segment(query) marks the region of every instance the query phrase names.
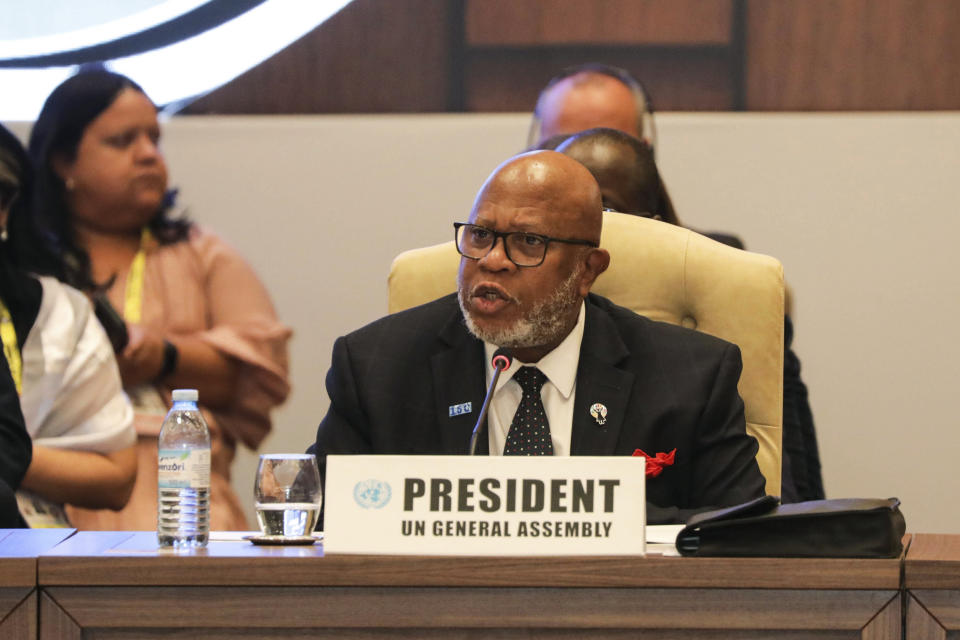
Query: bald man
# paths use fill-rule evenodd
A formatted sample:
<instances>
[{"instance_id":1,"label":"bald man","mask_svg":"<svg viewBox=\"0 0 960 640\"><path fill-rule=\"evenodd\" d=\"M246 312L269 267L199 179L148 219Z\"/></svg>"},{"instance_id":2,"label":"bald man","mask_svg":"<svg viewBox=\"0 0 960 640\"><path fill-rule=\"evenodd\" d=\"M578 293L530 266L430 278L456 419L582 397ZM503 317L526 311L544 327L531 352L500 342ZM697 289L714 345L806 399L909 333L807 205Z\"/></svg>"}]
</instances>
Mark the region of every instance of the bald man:
<instances>
[{"instance_id":1,"label":"bald man","mask_svg":"<svg viewBox=\"0 0 960 640\"><path fill-rule=\"evenodd\" d=\"M608 455L663 454L669 463L647 481L649 523L679 522L698 511L741 503L763 494L764 480L755 461L758 443L746 434L742 402L736 390L742 364L738 347L695 331L651 321L589 292L592 285L609 264L610 254L599 246L603 218L598 184L584 167L570 158L550 150L519 155L498 167L481 188L467 223L456 223L457 248L461 255L457 293L382 319L336 341L326 386L331 403L311 448L324 470L326 454L465 454L491 372L487 364L498 347L508 348L516 361L500 378L477 451L489 455ZM513 420L525 405L543 416L532 424ZM471 412L453 411L470 403Z\"/></svg>"},{"instance_id":2,"label":"bald man","mask_svg":"<svg viewBox=\"0 0 960 640\"><path fill-rule=\"evenodd\" d=\"M585 65L583 71L576 72L553 83L543 90L536 105L536 112L540 121L539 142L556 136L572 134L589 129L601 127L619 130L638 138L643 138L643 125L635 93L624 81L610 74L620 71L598 65Z\"/></svg>"}]
</instances>

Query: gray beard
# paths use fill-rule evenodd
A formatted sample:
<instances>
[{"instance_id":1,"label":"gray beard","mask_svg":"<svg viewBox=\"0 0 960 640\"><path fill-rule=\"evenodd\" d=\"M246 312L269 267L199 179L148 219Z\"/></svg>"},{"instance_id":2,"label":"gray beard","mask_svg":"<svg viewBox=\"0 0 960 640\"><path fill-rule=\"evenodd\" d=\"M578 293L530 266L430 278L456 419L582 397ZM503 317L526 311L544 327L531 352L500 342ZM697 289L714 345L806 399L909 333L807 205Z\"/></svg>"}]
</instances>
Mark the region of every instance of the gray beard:
<instances>
[{"instance_id":1,"label":"gray beard","mask_svg":"<svg viewBox=\"0 0 960 640\"><path fill-rule=\"evenodd\" d=\"M511 326L489 330L478 326L464 304L464 293L462 287L458 286L458 300L468 331L478 339L501 347L514 348L524 348L535 347L559 341L565 336L561 335L566 328L566 316L570 309L582 302L577 290L576 284L583 272L582 265L559 285L548 298L537 303L522 317Z\"/></svg>"}]
</instances>

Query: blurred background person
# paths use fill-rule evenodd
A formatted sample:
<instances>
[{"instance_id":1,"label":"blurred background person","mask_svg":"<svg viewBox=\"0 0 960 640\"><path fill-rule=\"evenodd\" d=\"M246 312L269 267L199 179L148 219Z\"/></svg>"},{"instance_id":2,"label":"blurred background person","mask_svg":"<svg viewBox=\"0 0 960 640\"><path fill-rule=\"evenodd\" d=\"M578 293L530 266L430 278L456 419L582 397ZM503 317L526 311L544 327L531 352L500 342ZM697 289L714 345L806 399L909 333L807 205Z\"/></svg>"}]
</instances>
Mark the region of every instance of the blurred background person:
<instances>
[{"instance_id":1,"label":"blurred background person","mask_svg":"<svg viewBox=\"0 0 960 640\"><path fill-rule=\"evenodd\" d=\"M642 192L652 194L659 189L659 203L651 203L658 211L645 211L671 224L680 224L655 163L656 129L651 98L641 82L624 69L600 63L586 63L566 68L551 79L538 96L528 137L528 146L538 149L556 149L572 135L586 130L603 128L621 131L643 142L646 147L635 152L647 156L635 165L639 170L647 172ZM743 250L743 242L736 236L728 233L697 231L711 238ZM608 166L617 167L618 163L608 161ZM630 183L636 183L636 176Z\"/></svg>"},{"instance_id":2,"label":"blurred background person","mask_svg":"<svg viewBox=\"0 0 960 640\"><path fill-rule=\"evenodd\" d=\"M557 147L558 151L575 159L586 167L598 182L605 207L624 213L656 218L672 224L680 225L666 189L657 169L650 145L622 131L606 128L594 128L570 136ZM823 499L824 495L816 434L806 386L800 376L801 363L792 348L793 327L790 317L785 315L784 380L782 450L782 498L784 502ZM739 238L727 234L707 233L709 237L737 248L744 248Z\"/></svg>"},{"instance_id":3,"label":"blurred background person","mask_svg":"<svg viewBox=\"0 0 960 640\"><path fill-rule=\"evenodd\" d=\"M33 439L32 461L24 476L18 496L22 511L31 526L66 526L62 504L119 510L127 503L137 471L132 409L123 389L111 346L85 295L51 277L27 273L25 262L41 262L53 269L60 259L41 241L30 214L31 167L26 152L13 134L0 125L0 331L6 364L18 392L26 427ZM10 413L4 405L0 411Z\"/></svg>"},{"instance_id":4,"label":"blurred background person","mask_svg":"<svg viewBox=\"0 0 960 640\"><path fill-rule=\"evenodd\" d=\"M0 362L0 528L22 528L27 525L19 512L15 492L23 478L30 463L32 454L31 440L27 432L19 404L18 393L4 358ZM0 192L0 209L4 195Z\"/></svg>"},{"instance_id":5,"label":"blurred background person","mask_svg":"<svg viewBox=\"0 0 960 640\"><path fill-rule=\"evenodd\" d=\"M594 128L574 134L565 134L563 140L556 141L556 148L587 166L601 186L605 207L619 212L650 217L679 226L684 226L679 219L665 184L662 179L656 164L652 147L647 143L619 130L607 128ZM735 235L718 232L697 231L710 238L739 249L744 249L743 242Z\"/></svg>"},{"instance_id":6,"label":"blurred background person","mask_svg":"<svg viewBox=\"0 0 960 640\"><path fill-rule=\"evenodd\" d=\"M621 131L608 128L593 128L576 134L564 134L550 138L546 142L556 144L555 148L572 157L588 168L600 186L604 209L650 217L676 225L681 225L674 209L672 202L654 161L652 148L646 143Z\"/></svg>"},{"instance_id":7,"label":"blurred background person","mask_svg":"<svg viewBox=\"0 0 960 640\"><path fill-rule=\"evenodd\" d=\"M599 63L588 63L566 68L550 80L537 99L527 145L536 145L540 148L545 141L556 136L573 134L588 129L602 127L623 131L654 146L656 142L652 110L648 94L639 82L623 69Z\"/></svg>"},{"instance_id":8,"label":"blurred background person","mask_svg":"<svg viewBox=\"0 0 960 640\"><path fill-rule=\"evenodd\" d=\"M174 388L198 388L201 408L210 427L212 444L211 495L211 530L247 530L241 504L230 486L230 468L238 441L255 449L271 429L269 412L288 395L287 344L291 332L279 322L267 292L248 264L223 240L181 216L170 215L174 199L168 190L166 165L159 146L160 136L156 107L137 84L123 76L98 69L77 74L58 86L47 99L30 135L29 151L37 171L35 211L39 222L65 261L58 277L98 299L99 316L112 337L124 386L135 405L139 471L131 502L119 513L74 509L68 513L79 528L135 530L155 529L157 510L157 436Z\"/></svg>"}]
</instances>

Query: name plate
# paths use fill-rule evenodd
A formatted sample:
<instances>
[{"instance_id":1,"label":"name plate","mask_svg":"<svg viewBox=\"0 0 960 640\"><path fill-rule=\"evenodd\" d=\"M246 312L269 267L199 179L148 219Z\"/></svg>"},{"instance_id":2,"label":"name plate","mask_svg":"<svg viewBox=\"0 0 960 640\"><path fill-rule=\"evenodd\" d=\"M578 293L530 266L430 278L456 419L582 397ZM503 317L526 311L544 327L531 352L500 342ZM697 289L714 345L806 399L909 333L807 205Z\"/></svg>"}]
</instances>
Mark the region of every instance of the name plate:
<instances>
[{"instance_id":1,"label":"name plate","mask_svg":"<svg viewBox=\"0 0 960 640\"><path fill-rule=\"evenodd\" d=\"M645 551L645 459L641 457L403 456L328 455L325 495L324 553L497 556L556 555L643 555Z\"/></svg>"}]
</instances>

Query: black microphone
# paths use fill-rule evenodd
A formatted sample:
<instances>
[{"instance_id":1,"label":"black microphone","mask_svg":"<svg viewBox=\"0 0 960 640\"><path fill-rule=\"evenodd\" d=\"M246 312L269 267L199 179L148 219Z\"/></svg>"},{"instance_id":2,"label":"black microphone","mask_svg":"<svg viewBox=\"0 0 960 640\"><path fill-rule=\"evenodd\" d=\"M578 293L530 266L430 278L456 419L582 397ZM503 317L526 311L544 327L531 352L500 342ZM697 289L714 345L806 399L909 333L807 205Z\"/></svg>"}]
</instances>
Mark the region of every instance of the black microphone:
<instances>
[{"instance_id":1,"label":"black microphone","mask_svg":"<svg viewBox=\"0 0 960 640\"><path fill-rule=\"evenodd\" d=\"M499 377L502 371L508 370L512 363L512 357L507 349L500 347L494 354L490 363L494 368L493 376L485 397L481 410L471 436L469 447L469 455L475 455L477 439L486 418L490 402Z\"/></svg>"}]
</instances>

